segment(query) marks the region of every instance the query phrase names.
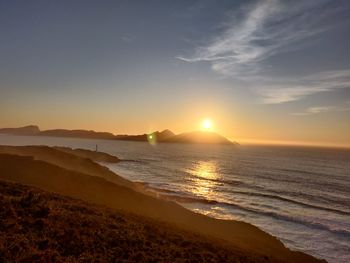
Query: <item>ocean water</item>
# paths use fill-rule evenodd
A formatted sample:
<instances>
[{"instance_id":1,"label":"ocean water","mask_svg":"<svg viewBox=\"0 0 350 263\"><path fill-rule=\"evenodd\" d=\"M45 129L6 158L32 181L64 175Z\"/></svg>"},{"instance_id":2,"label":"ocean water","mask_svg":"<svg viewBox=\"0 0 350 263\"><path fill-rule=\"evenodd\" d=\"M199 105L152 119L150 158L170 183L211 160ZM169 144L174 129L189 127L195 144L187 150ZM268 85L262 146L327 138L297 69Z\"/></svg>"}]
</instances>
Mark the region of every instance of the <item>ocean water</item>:
<instances>
[{"instance_id":1,"label":"ocean water","mask_svg":"<svg viewBox=\"0 0 350 263\"><path fill-rule=\"evenodd\" d=\"M257 146L197 145L175 144L163 144L151 145L147 143L46 137L0 135L0 144L15 145L57 145L94 150L97 143L99 150L118 156L125 161L108 166L111 170L130 180L144 183L148 187L162 196L176 201L187 208L212 217L239 220L251 223L280 239L287 247L308 253L333 263L350 263L350 150L340 149L301 147Z\"/></svg>"}]
</instances>

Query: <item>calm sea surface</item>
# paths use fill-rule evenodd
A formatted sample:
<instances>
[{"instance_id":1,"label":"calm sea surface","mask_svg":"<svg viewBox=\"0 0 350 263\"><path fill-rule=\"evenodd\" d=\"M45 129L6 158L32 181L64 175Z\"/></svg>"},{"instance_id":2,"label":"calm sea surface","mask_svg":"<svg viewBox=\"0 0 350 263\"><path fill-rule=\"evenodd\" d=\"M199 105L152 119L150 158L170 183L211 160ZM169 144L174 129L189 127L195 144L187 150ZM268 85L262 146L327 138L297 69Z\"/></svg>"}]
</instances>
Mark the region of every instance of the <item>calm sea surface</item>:
<instances>
[{"instance_id":1,"label":"calm sea surface","mask_svg":"<svg viewBox=\"0 0 350 263\"><path fill-rule=\"evenodd\" d=\"M332 262L350 263L350 150L318 148L257 146L241 146L237 147L212 145L160 144L151 147L148 143L45 137L0 135L0 144L13 145L55 145L94 150L97 143L99 150L115 155L126 161L107 166L120 175L133 181L143 182L159 194L180 202L184 206L194 211L218 218L242 220L253 224L277 237L287 246L295 250L300 250Z\"/></svg>"}]
</instances>

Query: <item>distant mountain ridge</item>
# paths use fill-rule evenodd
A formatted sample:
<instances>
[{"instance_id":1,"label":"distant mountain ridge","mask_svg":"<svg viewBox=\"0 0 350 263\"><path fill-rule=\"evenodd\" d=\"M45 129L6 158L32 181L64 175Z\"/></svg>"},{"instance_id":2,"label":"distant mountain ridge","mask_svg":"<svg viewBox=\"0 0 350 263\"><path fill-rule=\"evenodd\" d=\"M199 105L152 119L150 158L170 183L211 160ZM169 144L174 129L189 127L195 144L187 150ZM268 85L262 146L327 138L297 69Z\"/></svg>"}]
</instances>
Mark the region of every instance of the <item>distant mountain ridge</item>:
<instances>
[{"instance_id":1,"label":"distant mountain ridge","mask_svg":"<svg viewBox=\"0 0 350 263\"><path fill-rule=\"evenodd\" d=\"M40 133L40 130L38 126L34 125L28 125L30 126L26 126L17 128L2 128L0 129L0 133L14 134L19 135L35 135Z\"/></svg>"},{"instance_id":2,"label":"distant mountain ridge","mask_svg":"<svg viewBox=\"0 0 350 263\"><path fill-rule=\"evenodd\" d=\"M151 135L155 137L157 141L162 142L166 140L171 137L176 136L174 133L167 129L162 131L161 132L157 131L154 132L149 134L135 135L117 135L116 134L115 139L119 140L134 141L148 141Z\"/></svg>"},{"instance_id":3,"label":"distant mountain ridge","mask_svg":"<svg viewBox=\"0 0 350 263\"><path fill-rule=\"evenodd\" d=\"M199 144L217 144L238 145L238 142L233 142L222 136L216 133L212 132L197 131L182 133L177 135L167 129L160 132L158 131L149 134L133 135L117 135L107 132L98 132L91 130L75 130L59 129L45 130L41 131L38 126L32 125L16 128L4 128L0 129L0 133L7 134L21 135L42 136L67 137L93 139L106 139L111 140L134 141L142 141L146 142L148 141L166 143L176 143Z\"/></svg>"},{"instance_id":4,"label":"distant mountain ridge","mask_svg":"<svg viewBox=\"0 0 350 263\"><path fill-rule=\"evenodd\" d=\"M164 140L164 142L173 143L186 143L205 144L237 144L235 145L239 144L235 142L232 142L226 138L218 134L213 132L195 131L193 132L181 133L181 134L173 136Z\"/></svg>"},{"instance_id":5,"label":"distant mountain ridge","mask_svg":"<svg viewBox=\"0 0 350 263\"><path fill-rule=\"evenodd\" d=\"M86 138L101 139L114 139L115 135L111 133L105 132L98 132L91 130L73 130L59 129L55 129L53 130L48 130L42 131L41 130L40 135L45 136L49 136L68 137Z\"/></svg>"}]
</instances>

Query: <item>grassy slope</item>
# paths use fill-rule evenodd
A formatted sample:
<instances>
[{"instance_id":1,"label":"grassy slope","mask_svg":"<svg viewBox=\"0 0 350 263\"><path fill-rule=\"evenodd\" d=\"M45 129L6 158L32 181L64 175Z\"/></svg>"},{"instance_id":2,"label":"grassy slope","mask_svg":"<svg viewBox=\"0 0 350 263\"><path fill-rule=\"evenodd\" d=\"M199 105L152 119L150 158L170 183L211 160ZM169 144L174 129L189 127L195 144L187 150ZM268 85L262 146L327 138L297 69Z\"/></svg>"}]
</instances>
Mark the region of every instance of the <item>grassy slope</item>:
<instances>
[{"instance_id":1,"label":"grassy slope","mask_svg":"<svg viewBox=\"0 0 350 263\"><path fill-rule=\"evenodd\" d=\"M19 184L0 181L0 204L2 208L0 214L0 262L15 262L19 261L30 262L93 262L181 262L270 262L269 258L254 254L236 250L217 240L211 239L178 229L173 226L135 215L89 204L79 200L62 196Z\"/></svg>"},{"instance_id":2,"label":"grassy slope","mask_svg":"<svg viewBox=\"0 0 350 263\"><path fill-rule=\"evenodd\" d=\"M120 159L115 156L102 152L86 150L87 149L74 149L67 147L60 147L56 146L58 147L52 147L55 149L71 154L84 158L87 158L92 160L93 161L97 162L116 163L120 162Z\"/></svg>"},{"instance_id":3,"label":"grassy slope","mask_svg":"<svg viewBox=\"0 0 350 263\"><path fill-rule=\"evenodd\" d=\"M10 154L22 156L32 156L34 159L44 161L51 164L70 170L74 170L86 174L94 176L99 176L117 184L133 188L137 187L133 183L119 176L112 172L107 168L96 163L90 158L82 157L80 152L72 149L68 148L41 146L0 146L0 153ZM90 157L97 154L91 152Z\"/></svg>"}]
</instances>

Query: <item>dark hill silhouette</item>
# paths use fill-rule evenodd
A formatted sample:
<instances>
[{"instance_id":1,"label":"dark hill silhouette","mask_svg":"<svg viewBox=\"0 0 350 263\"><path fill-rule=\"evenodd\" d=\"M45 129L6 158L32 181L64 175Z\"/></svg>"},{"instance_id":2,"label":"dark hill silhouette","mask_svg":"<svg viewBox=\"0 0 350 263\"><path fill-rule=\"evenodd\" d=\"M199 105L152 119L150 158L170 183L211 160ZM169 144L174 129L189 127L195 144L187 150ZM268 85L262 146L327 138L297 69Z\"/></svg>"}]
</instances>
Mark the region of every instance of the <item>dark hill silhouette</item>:
<instances>
[{"instance_id":1,"label":"dark hill silhouette","mask_svg":"<svg viewBox=\"0 0 350 263\"><path fill-rule=\"evenodd\" d=\"M165 140L164 142L175 143L187 143L206 144L236 144L238 143L232 142L226 138L218 134L213 132L195 131L193 132L189 132L176 135Z\"/></svg>"},{"instance_id":2,"label":"dark hill silhouette","mask_svg":"<svg viewBox=\"0 0 350 263\"><path fill-rule=\"evenodd\" d=\"M102 139L112 139L115 137L112 133L104 132L98 132L91 130L73 130L59 129L56 129L52 130L47 130L40 132L40 135L45 136L67 137L87 138Z\"/></svg>"},{"instance_id":3,"label":"dark hill silhouette","mask_svg":"<svg viewBox=\"0 0 350 263\"><path fill-rule=\"evenodd\" d=\"M167 139L173 136L175 136L175 134L171 131L169 129L165 129L167 130L164 130L161 132L157 134L155 135L157 135L157 139L162 141Z\"/></svg>"},{"instance_id":4,"label":"dark hill silhouette","mask_svg":"<svg viewBox=\"0 0 350 263\"><path fill-rule=\"evenodd\" d=\"M218 134L211 132L198 131L183 133L176 135L171 131L167 129L160 132L158 131L149 134L133 135L115 135L111 133L107 132L98 132L91 130L78 130L56 129L40 131L39 126L29 126L18 128L8 128L0 129L0 133L3 133L19 135L35 135L59 137L67 137L91 139L104 139L111 140L134 141L141 141L146 142L151 138L153 142L166 143L171 143L216 144L239 145L235 142L232 142L226 138Z\"/></svg>"},{"instance_id":5,"label":"dark hill silhouette","mask_svg":"<svg viewBox=\"0 0 350 263\"><path fill-rule=\"evenodd\" d=\"M119 135L115 136L115 139L119 140L134 141L148 141L148 136L150 135L155 136L155 137L158 143L164 141L169 138L175 136L175 134L169 130L167 129L161 132L157 131L156 131L150 134L134 135Z\"/></svg>"},{"instance_id":6,"label":"dark hill silhouette","mask_svg":"<svg viewBox=\"0 0 350 263\"><path fill-rule=\"evenodd\" d=\"M137 135L128 135L124 134L126 135L117 135L113 138L117 140L130 141L147 141L147 134Z\"/></svg>"},{"instance_id":7,"label":"dark hill silhouette","mask_svg":"<svg viewBox=\"0 0 350 263\"><path fill-rule=\"evenodd\" d=\"M36 135L40 133L40 130L38 126L34 125L30 125L28 126L16 128L4 128L0 129L0 133L9 134L26 135Z\"/></svg>"}]
</instances>

